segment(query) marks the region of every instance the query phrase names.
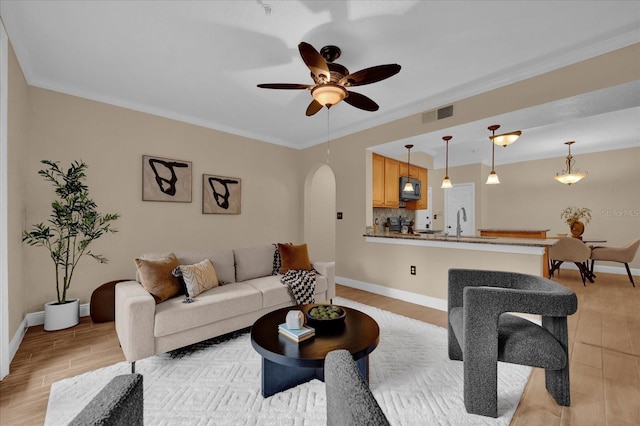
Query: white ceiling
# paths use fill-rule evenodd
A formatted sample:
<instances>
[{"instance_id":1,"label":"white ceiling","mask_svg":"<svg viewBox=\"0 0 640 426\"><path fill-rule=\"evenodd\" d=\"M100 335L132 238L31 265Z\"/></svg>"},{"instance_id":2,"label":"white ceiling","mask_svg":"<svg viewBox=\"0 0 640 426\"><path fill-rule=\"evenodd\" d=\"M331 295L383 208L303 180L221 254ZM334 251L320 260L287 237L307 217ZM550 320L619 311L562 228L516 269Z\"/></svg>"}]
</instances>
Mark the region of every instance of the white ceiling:
<instances>
[{"instance_id":1,"label":"white ceiling","mask_svg":"<svg viewBox=\"0 0 640 426\"><path fill-rule=\"evenodd\" d=\"M443 105L610 51L640 42L640 1L330 1L275 0L217 1L26 1L1 0L0 13L28 84L164 116L285 146L303 148L327 141L328 123L326 109L309 118L304 115L311 98L309 91L268 90L255 87L260 83L313 83L296 47L301 40L317 48L334 43L342 49L339 62L353 72L376 65L398 62L403 68L395 77L355 89L380 104L378 112L361 111L343 102L330 109L330 134L332 139ZM522 140L496 155L496 164L566 155L565 141L574 139L573 154L640 145L640 87L634 83L592 94L451 129L450 165L490 162L487 125L502 124L500 131L523 130ZM434 156L436 169L444 165L444 134L433 134L381 146L375 151L392 156L403 154L406 142Z\"/></svg>"}]
</instances>

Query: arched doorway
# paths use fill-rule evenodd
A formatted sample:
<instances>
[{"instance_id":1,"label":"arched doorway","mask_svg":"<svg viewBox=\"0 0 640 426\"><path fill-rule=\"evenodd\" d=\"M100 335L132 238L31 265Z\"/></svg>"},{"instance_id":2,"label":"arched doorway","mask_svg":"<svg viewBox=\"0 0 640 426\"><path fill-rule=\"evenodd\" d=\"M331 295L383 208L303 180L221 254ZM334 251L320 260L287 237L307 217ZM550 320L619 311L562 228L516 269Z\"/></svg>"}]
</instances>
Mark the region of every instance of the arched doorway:
<instances>
[{"instance_id":1,"label":"arched doorway","mask_svg":"<svg viewBox=\"0 0 640 426\"><path fill-rule=\"evenodd\" d=\"M336 225L335 221L336 207L336 183L334 174L331 168L325 164L318 164L311 169L305 178L304 197L304 240L308 245L310 259L318 261L335 261L335 235Z\"/></svg>"}]
</instances>

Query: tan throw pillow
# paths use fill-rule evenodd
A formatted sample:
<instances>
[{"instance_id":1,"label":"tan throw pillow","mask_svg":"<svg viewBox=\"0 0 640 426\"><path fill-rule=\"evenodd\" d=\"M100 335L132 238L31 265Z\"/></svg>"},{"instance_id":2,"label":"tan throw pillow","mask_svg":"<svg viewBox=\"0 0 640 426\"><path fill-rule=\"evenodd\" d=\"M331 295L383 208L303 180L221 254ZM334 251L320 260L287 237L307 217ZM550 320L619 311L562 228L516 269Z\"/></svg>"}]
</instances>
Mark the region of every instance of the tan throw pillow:
<instances>
[{"instance_id":1,"label":"tan throw pillow","mask_svg":"<svg viewBox=\"0 0 640 426\"><path fill-rule=\"evenodd\" d=\"M180 266L175 254L171 253L165 257L154 259L144 259L136 258L135 260L142 285L154 298L157 304L162 302L182 292L182 287L180 281L172 275L173 268Z\"/></svg>"},{"instance_id":2,"label":"tan throw pillow","mask_svg":"<svg viewBox=\"0 0 640 426\"><path fill-rule=\"evenodd\" d=\"M305 244L300 245L284 244L278 244L278 248L281 256L281 266L280 273L284 274L289 270L311 270L311 266L308 254L307 245Z\"/></svg>"},{"instance_id":3,"label":"tan throw pillow","mask_svg":"<svg viewBox=\"0 0 640 426\"><path fill-rule=\"evenodd\" d=\"M178 267L181 273L185 285L185 289L189 298L194 298L201 293L214 287L218 286L218 278L212 263L209 259L206 259L194 265L181 265Z\"/></svg>"}]
</instances>

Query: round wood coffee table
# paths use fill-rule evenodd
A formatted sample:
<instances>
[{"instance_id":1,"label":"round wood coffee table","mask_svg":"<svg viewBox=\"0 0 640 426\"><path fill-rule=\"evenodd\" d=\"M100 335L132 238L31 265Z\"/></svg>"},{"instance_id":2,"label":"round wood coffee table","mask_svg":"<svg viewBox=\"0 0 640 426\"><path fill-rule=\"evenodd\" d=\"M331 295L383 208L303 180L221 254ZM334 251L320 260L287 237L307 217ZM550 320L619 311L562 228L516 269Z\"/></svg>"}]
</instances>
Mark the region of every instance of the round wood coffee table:
<instances>
[{"instance_id":1,"label":"round wood coffee table","mask_svg":"<svg viewBox=\"0 0 640 426\"><path fill-rule=\"evenodd\" d=\"M363 377L368 381L368 355L377 347L379 340L379 326L371 317L357 310L340 306L347 312L344 322L335 327L315 327L315 336L299 343L293 341L279 334L278 325L285 322L286 314L291 310L300 310L304 313L314 305L303 305L292 307L282 308L267 314L258 319L251 328L251 344L262 357L262 395L266 398L276 393L293 387L316 378L324 382L324 360L327 353L337 349L346 349L351 353Z\"/></svg>"}]
</instances>

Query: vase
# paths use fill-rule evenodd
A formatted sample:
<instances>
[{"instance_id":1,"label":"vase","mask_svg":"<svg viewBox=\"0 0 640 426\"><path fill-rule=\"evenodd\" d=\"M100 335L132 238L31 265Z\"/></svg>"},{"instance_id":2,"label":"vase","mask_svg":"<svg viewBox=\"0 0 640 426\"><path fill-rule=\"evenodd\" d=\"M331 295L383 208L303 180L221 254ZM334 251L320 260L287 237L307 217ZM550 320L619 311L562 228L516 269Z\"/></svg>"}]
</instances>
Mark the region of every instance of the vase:
<instances>
[{"instance_id":1,"label":"vase","mask_svg":"<svg viewBox=\"0 0 640 426\"><path fill-rule=\"evenodd\" d=\"M575 221L570 227L571 233L573 237L581 240L582 238L582 234L584 233L585 225L580 221Z\"/></svg>"},{"instance_id":2,"label":"vase","mask_svg":"<svg viewBox=\"0 0 640 426\"><path fill-rule=\"evenodd\" d=\"M44 331L52 331L59 330L75 326L79 323L79 299L73 299L66 302L67 303L49 302L44 305L45 318L44 323Z\"/></svg>"}]
</instances>

